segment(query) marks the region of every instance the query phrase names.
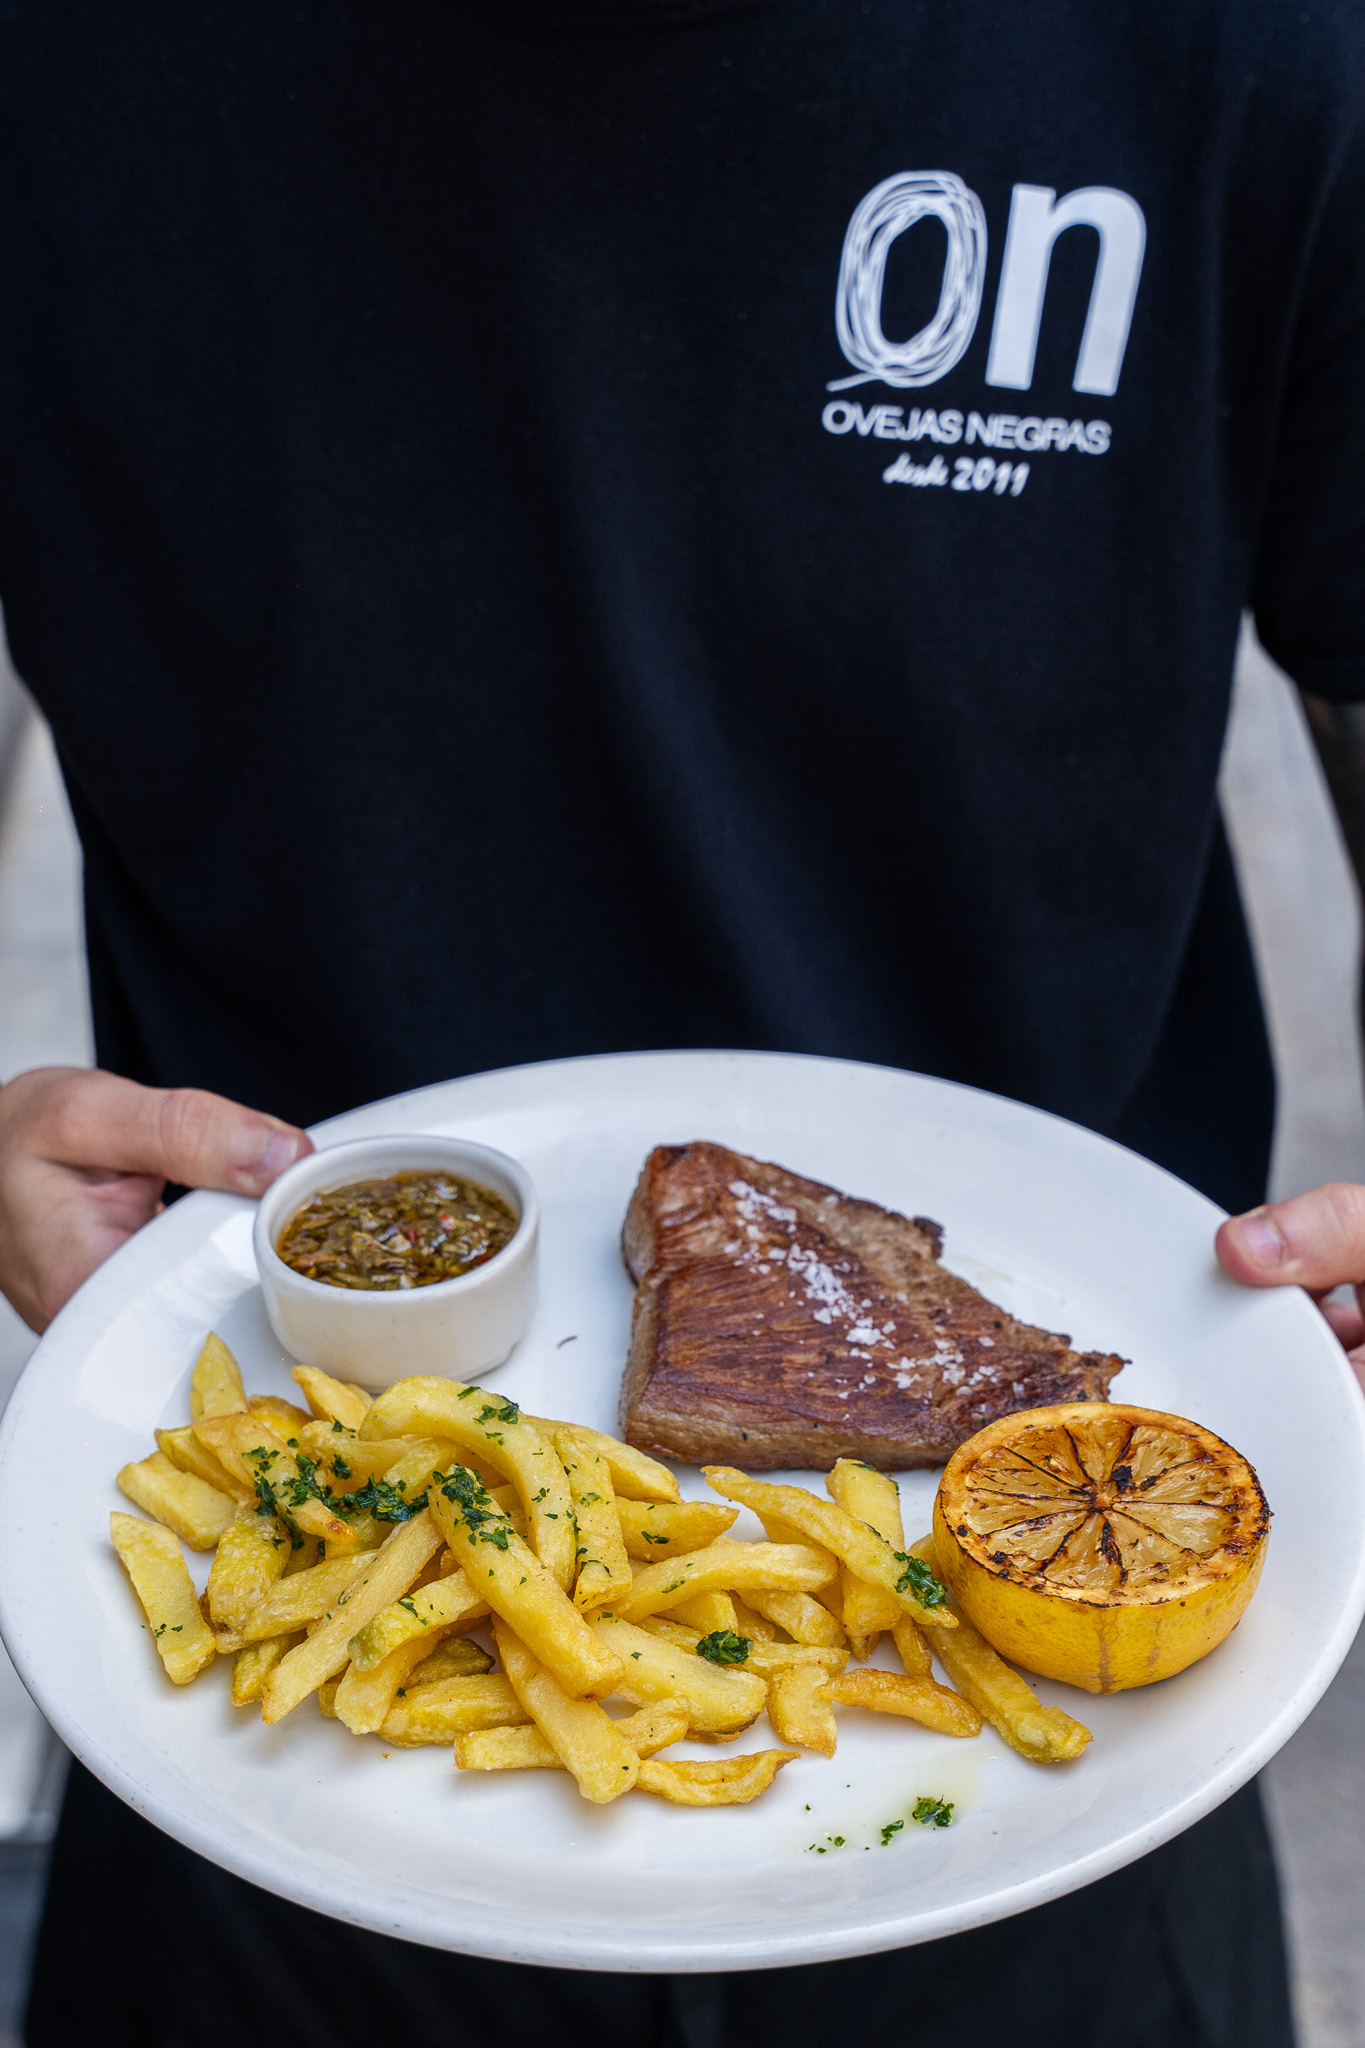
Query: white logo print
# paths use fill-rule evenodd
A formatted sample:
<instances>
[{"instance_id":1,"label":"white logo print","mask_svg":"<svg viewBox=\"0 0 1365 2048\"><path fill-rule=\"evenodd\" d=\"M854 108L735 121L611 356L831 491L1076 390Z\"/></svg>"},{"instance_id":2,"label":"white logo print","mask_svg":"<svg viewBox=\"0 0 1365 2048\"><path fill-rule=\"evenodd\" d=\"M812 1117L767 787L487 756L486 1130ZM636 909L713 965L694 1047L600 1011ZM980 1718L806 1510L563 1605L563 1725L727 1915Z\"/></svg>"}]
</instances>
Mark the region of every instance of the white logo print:
<instances>
[{"instance_id":1,"label":"white logo print","mask_svg":"<svg viewBox=\"0 0 1365 2048\"><path fill-rule=\"evenodd\" d=\"M840 348L857 373L828 383L831 392L877 380L895 387L920 387L940 380L961 360L973 337L981 308L988 228L980 199L955 173L922 171L897 174L870 191L855 209L846 232L836 293L836 326ZM1032 381L1053 245L1069 228L1083 226L1098 231L1099 246L1087 317L1073 380L1074 390L1108 396L1116 392L1142 270L1146 233L1143 211L1129 194L1100 186L1074 190L1059 201L1053 188L1018 184L1013 193L986 375L988 386L1027 391ZM888 255L897 238L926 216L941 220L948 237L939 307L928 325L904 342L891 341L882 330L881 309Z\"/></svg>"},{"instance_id":2,"label":"white logo print","mask_svg":"<svg viewBox=\"0 0 1365 2048\"><path fill-rule=\"evenodd\" d=\"M958 362L973 339L981 304L987 243L986 221L980 199L951 172L908 172L889 177L865 196L850 219L843 248L836 297L836 324L841 351L859 373L828 384L833 392L876 379L897 387L917 387L937 381ZM882 330L881 308L887 260L894 241L922 218L938 218L947 232L948 244L939 305L931 322L905 342L891 342Z\"/></svg>"},{"instance_id":3,"label":"white logo print","mask_svg":"<svg viewBox=\"0 0 1365 2048\"><path fill-rule=\"evenodd\" d=\"M1116 393L1142 266L1147 231L1141 209L1129 195L1113 188L1095 187L1074 191L1058 202L1053 188L1015 185L986 376L991 386L1024 390L1030 388L1053 243L1072 226L1089 226L1099 231L1099 251L1086 322L1073 381L1076 391L1108 396Z\"/></svg>"}]
</instances>

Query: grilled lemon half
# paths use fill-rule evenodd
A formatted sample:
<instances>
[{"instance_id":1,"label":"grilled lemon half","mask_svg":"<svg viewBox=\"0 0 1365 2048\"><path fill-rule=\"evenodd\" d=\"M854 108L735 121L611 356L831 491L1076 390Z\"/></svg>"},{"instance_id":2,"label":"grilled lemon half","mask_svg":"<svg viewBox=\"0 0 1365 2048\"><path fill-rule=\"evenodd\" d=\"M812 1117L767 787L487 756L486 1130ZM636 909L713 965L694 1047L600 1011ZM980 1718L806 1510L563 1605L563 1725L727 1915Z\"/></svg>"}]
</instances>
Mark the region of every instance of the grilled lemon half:
<instances>
[{"instance_id":1,"label":"grilled lemon half","mask_svg":"<svg viewBox=\"0 0 1365 2048\"><path fill-rule=\"evenodd\" d=\"M1230 1633L1252 1597L1264 1560L1270 1515L1256 1472L1242 1456L1209 1430L1175 1415L1117 1404L1073 1403L1021 1412L992 1423L961 1446L945 1469L934 1506L934 1538L941 1573L962 1610L1000 1654L1032 1671L1101 1694L1168 1678L1203 1657Z\"/></svg>"}]
</instances>

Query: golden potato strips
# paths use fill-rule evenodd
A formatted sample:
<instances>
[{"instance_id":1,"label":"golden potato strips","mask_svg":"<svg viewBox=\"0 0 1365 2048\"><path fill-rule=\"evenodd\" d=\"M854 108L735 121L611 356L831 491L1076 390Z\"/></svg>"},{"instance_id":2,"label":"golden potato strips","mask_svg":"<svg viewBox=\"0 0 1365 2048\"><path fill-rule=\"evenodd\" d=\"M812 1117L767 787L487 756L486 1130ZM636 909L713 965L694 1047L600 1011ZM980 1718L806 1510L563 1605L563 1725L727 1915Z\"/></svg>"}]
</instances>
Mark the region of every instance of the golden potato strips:
<instances>
[{"instance_id":1,"label":"golden potato strips","mask_svg":"<svg viewBox=\"0 0 1365 2048\"><path fill-rule=\"evenodd\" d=\"M1013 1748L1031 1761L1062 1762L1075 1760L1091 1740L1091 1733L1084 1725L1060 1709L1045 1707L1029 1684L1011 1665L1007 1664L959 1610L955 1609L959 1625L952 1635L936 1634L932 1646L953 1686ZM911 1545L912 1553L937 1568L932 1535Z\"/></svg>"},{"instance_id":2,"label":"golden potato strips","mask_svg":"<svg viewBox=\"0 0 1365 2048\"><path fill-rule=\"evenodd\" d=\"M430 1651L427 1640L411 1640L398 1646L370 1670L361 1673L352 1662L343 1672L335 1701L337 1717L356 1735L372 1733L381 1727L402 1690L405 1695L409 1677Z\"/></svg>"},{"instance_id":3,"label":"golden potato strips","mask_svg":"<svg viewBox=\"0 0 1365 2048\"><path fill-rule=\"evenodd\" d=\"M453 1678L421 1688L393 1704L379 1732L385 1741L404 1747L449 1745L464 1734L480 1730L528 1724L529 1717L503 1673Z\"/></svg>"},{"instance_id":4,"label":"golden potato strips","mask_svg":"<svg viewBox=\"0 0 1365 2048\"><path fill-rule=\"evenodd\" d=\"M809 1664L789 1666L770 1677L767 1711L772 1728L781 1741L813 1749L828 1757L835 1753L837 1742L837 1724L827 1684L830 1675L821 1666Z\"/></svg>"},{"instance_id":5,"label":"golden potato strips","mask_svg":"<svg viewBox=\"0 0 1365 2048\"><path fill-rule=\"evenodd\" d=\"M372 1403L371 1398L364 1390L352 1384L341 1382L316 1367L300 1365L293 1368L291 1375L302 1391L313 1417L329 1422L340 1422L345 1429L358 1431Z\"/></svg>"},{"instance_id":6,"label":"golden potato strips","mask_svg":"<svg viewBox=\"0 0 1365 2048\"><path fill-rule=\"evenodd\" d=\"M684 1626L695 1629L699 1636L727 1630L738 1634L738 1619L734 1601L729 1594L712 1592L693 1595L669 1610L670 1614Z\"/></svg>"},{"instance_id":7,"label":"golden potato strips","mask_svg":"<svg viewBox=\"0 0 1365 2048\"><path fill-rule=\"evenodd\" d=\"M582 1611L598 1609L632 1585L632 1575L622 1534L610 1469L600 1454L585 1447L570 1430L555 1430L552 1440L568 1478L577 1529L575 1603Z\"/></svg>"},{"instance_id":8,"label":"golden potato strips","mask_svg":"<svg viewBox=\"0 0 1365 2048\"><path fill-rule=\"evenodd\" d=\"M613 1612L622 1620L637 1621L652 1613L664 1611L699 1593L738 1590L750 1595L754 1589L813 1590L830 1576L831 1567L808 1546L765 1543L743 1544L721 1541L701 1551L649 1565L636 1575L629 1595L613 1604Z\"/></svg>"},{"instance_id":9,"label":"golden potato strips","mask_svg":"<svg viewBox=\"0 0 1365 2048\"><path fill-rule=\"evenodd\" d=\"M320 1713L327 1718L336 1719L335 1699L340 1683L340 1678L334 1678L324 1682L318 1689L317 1697Z\"/></svg>"},{"instance_id":10,"label":"golden potato strips","mask_svg":"<svg viewBox=\"0 0 1365 2048\"><path fill-rule=\"evenodd\" d=\"M905 1550L900 1494L894 1478L854 1459L839 1459L826 1478L825 1485L833 1500L875 1531L897 1551ZM881 1633L893 1629L903 1612L897 1599L882 1586L870 1585L842 1565L843 1622L856 1656L864 1660L874 1648Z\"/></svg>"},{"instance_id":11,"label":"golden potato strips","mask_svg":"<svg viewBox=\"0 0 1365 2048\"><path fill-rule=\"evenodd\" d=\"M843 1671L848 1666L849 1656L847 1649L772 1643L751 1640L751 1646L744 1668L770 1680L791 1669L809 1668L826 1675Z\"/></svg>"},{"instance_id":12,"label":"golden potato strips","mask_svg":"<svg viewBox=\"0 0 1365 2048\"><path fill-rule=\"evenodd\" d=\"M405 1378L381 1394L368 1412L359 1440L398 1435L436 1436L461 1447L516 1485L527 1517L530 1546L562 1588L573 1586L576 1541L568 1480L550 1439L522 1418L516 1404L457 1381L431 1376Z\"/></svg>"},{"instance_id":13,"label":"golden potato strips","mask_svg":"<svg viewBox=\"0 0 1365 2048\"><path fill-rule=\"evenodd\" d=\"M710 1807L747 1803L769 1788L781 1767L797 1759L798 1752L787 1750L769 1750L750 1755L709 1762L679 1761L649 1761L641 1763L638 1787L679 1805Z\"/></svg>"},{"instance_id":14,"label":"golden potato strips","mask_svg":"<svg viewBox=\"0 0 1365 2048\"><path fill-rule=\"evenodd\" d=\"M233 1354L217 1334L211 1332L205 1340L191 1375L189 1406L191 1424L207 1418L247 1412L247 1400L240 1370Z\"/></svg>"},{"instance_id":15,"label":"golden potato strips","mask_svg":"<svg viewBox=\"0 0 1365 2048\"><path fill-rule=\"evenodd\" d=\"M408 1695L423 1686L442 1682L450 1678L480 1675L492 1669L493 1659L479 1644L453 1631L442 1640L413 1669L406 1685ZM424 1641L421 1647L428 1648L428 1643Z\"/></svg>"},{"instance_id":16,"label":"golden potato strips","mask_svg":"<svg viewBox=\"0 0 1365 2048\"><path fill-rule=\"evenodd\" d=\"M288 1541L274 1515L263 1515L250 1508L241 1508L222 1537L209 1572L207 1590L211 1619L216 1627L239 1633L282 1575L290 1554Z\"/></svg>"},{"instance_id":17,"label":"golden potato strips","mask_svg":"<svg viewBox=\"0 0 1365 2048\"><path fill-rule=\"evenodd\" d=\"M597 1700L570 1697L513 1631L498 1617L493 1624L495 1640L508 1680L525 1710L576 1780L582 1796L594 1803L606 1805L633 1787L641 1768L639 1757Z\"/></svg>"},{"instance_id":18,"label":"golden potato strips","mask_svg":"<svg viewBox=\"0 0 1365 2048\"><path fill-rule=\"evenodd\" d=\"M166 1526L116 1511L110 1515L111 1540L127 1572L144 1613L154 1643L168 1676L177 1685L187 1684L218 1655L215 1634L203 1618L178 1538Z\"/></svg>"},{"instance_id":19,"label":"golden potato strips","mask_svg":"<svg viewBox=\"0 0 1365 2048\"><path fill-rule=\"evenodd\" d=\"M270 1419L287 1441L297 1438L299 1432L311 1420L309 1412L283 1397L266 1394L248 1396L248 1407L251 1413Z\"/></svg>"},{"instance_id":20,"label":"golden potato strips","mask_svg":"<svg viewBox=\"0 0 1365 2048\"><path fill-rule=\"evenodd\" d=\"M523 1727L494 1729L457 1737L454 1746L456 1767L470 1770L564 1769L564 1764L538 1727L533 1724ZM643 1760L684 1738L688 1726L686 1712L678 1702L664 1701L615 1723L618 1731Z\"/></svg>"},{"instance_id":21,"label":"golden potato strips","mask_svg":"<svg viewBox=\"0 0 1365 2048\"><path fill-rule=\"evenodd\" d=\"M534 1723L521 1726L490 1729L457 1736L454 1742L454 1758L457 1769L482 1771L542 1769L563 1770L564 1766L555 1750Z\"/></svg>"},{"instance_id":22,"label":"golden potato strips","mask_svg":"<svg viewBox=\"0 0 1365 2048\"><path fill-rule=\"evenodd\" d=\"M192 1548L203 1551L213 1549L234 1519L238 1505L227 1493L180 1469L159 1449L145 1459L122 1467L117 1476L117 1485L133 1503L174 1532Z\"/></svg>"},{"instance_id":23,"label":"golden potato strips","mask_svg":"<svg viewBox=\"0 0 1365 2048\"><path fill-rule=\"evenodd\" d=\"M263 1716L269 1724L278 1721L327 1679L337 1674L347 1661L348 1638L409 1588L431 1555L440 1547L441 1537L430 1515L425 1511L395 1529L378 1552L372 1554L350 1586L337 1595L336 1603L303 1645L290 1652L268 1677L263 1694Z\"/></svg>"},{"instance_id":24,"label":"golden potato strips","mask_svg":"<svg viewBox=\"0 0 1365 2048\"><path fill-rule=\"evenodd\" d=\"M154 1433L157 1446L177 1469L200 1479L217 1490L230 1494L239 1504L254 1497L254 1492L237 1473L232 1471L199 1440L192 1425L170 1430L159 1429Z\"/></svg>"},{"instance_id":25,"label":"golden potato strips","mask_svg":"<svg viewBox=\"0 0 1365 2048\"><path fill-rule=\"evenodd\" d=\"M608 1465L616 1494L621 1498L648 1501L677 1502L680 1496L676 1478L669 1468L635 1448L611 1436L576 1423L526 1416L525 1420L548 1436L561 1428L570 1431L587 1450L601 1456Z\"/></svg>"},{"instance_id":26,"label":"golden potato strips","mask_svg":"<svg viewBox=\"0 0 1365 2048\"><path fill-rule=\"evenodd\" d=\"M748 1604L760 1615L784 1630L797 1644L827 1648L845 1648L847 1641L845 1632L836 1618L820 1601L809 1594L755 1590L748 1595Z\"/></svg>"},{"instance_id":27,"label":"golden potato strips","mask_svg":"<svg viewBox=\"0 0 1365 2048\"><path fill-rule=\"evenodd\" d=\"M707 1502L642 1501L617 1497L616 1505L622 1537L629 1557L648 1562L705 1548L723 1536L737 1518L738 1510Z\"/></svg>"},{"instance_id":28,"label":"golden potato strips","mask_svg":"<svg viewBox=\"0 0 1365 2048\"><path fill-rule=\"evenodd\" d=\"M619 1660L623 1675L616 1686L620 1696L633 1705L644 1707L671 1698L683 1703L693 1731L709 1736L733 1735L751 1724L764 1709L767 1687L764 1679L739 1669L718 1667L697 1656L694 1649L661 1639L637 1626L605 1615L594 1624L597 1634Z\"/></svg>"},{"instance_id":29,"label":"golden potato strips","mask_svg":"<svg viewBox=\"0 0 1365 2048\"><path fill-rule=\"evenodd\" d=\"M291 1633L248 1645L237 1651L234 1657L230 1697L234 1706L243 1706L259 1701L266 1678L283 1656L303 1639L301 1634Z\"/></svg>"},{"instance_id":30,"label":"golden potato strips","mask_svg":"<svg viewBox=\"0 0 1365 2048\"><path fill-rule=\"evenodd\" d=\"M891 1631L893 1640L906 1674L912 1677L927 1679L932 1676L932 1661L928 1643L923 1633L909 1617L902 1615Z\"/></svg>"},{"instance_id":31,"label":"golden potato strips","mask_svg":"<svg viewBox=\"0 0 1365 2048\"><path fill-rule=\"evenodd\" d=\"M735 1609L737 1632L757 1642L776 1642L778 1629L766 1618L758 1614L738 1595L731 1595L732 1603Z\"/></svg>"},{"instance_id":32,"label":"golden potato strips","mask_svg":"<svg viewBox=\"0 0 1365 2048\"><path fill-rule=\"evenodd\" d=\"M445 1485L432 1488L429 1508L444 1539L457 1556L473 1590L514 1629L570 1696L610 1694L620 1675L618 1664L548 1569L521 1538L468 1469L457 1465Z\"/></svg>"},{"instance_id":33,"label":"golden potato strips","mask_svg":"<svg viewBox=\"0 0 1365 2048\"><path fill-rule=\"evenodd\" d=\"M941 1605L925 1606L914 1590L919 1573L912 1569L912 1558L897 1550L835 1502L825 1502L800 1488L754 1480L735 1468L709 1465L702 1472L715 1491L753 1509L761 1518L769 1514L778 1516L831 1553L856 1576L892 1592L905 1612L919 1623L945 1632L957 1624L948 1609L944 1589L931 1578L928 1590L944 1597Z\"/></svg>"},{"instance_id":34,"label":"golden potato strips","mask_svg":"<svg viewBox=\"0 0 1365 2048\"><path fill-rule=\"evenodd\" d=\"M432 1630L455 1624L468 1624L486 1617L490 1610L483 1596L474 1592L464 1571L460 1569L404 1596L389 1606L349 1640L348 1652L352 1663L362 1672L375 1668L390 1653L408 1640L430 1637Z\"/></svg>"},{"instance_id":35,"label":"golden potato strips","mask_svg":"<svg viewBox=\"0 0 1365 2048\"><path fill-rule=\"evenodd\" d=\"M264 1487L287 1523L306 1534L319 1536L340 1547L356 1547L356 1532L316 1499L308 1498L297 1504L294 1497L301 1480L300 1470L273 1417L248 1412L208 1418L194 1424L195 1434L259 1497Z\"/></svg>"},{"instance_id":36,"label":"golden potato strips","mask_svg":"<svg viewBox=\"0 0 1365 2048\"><path fill-rule=\"evenodd\" d=\"M324 1618L380 1553L376 1550L324 1562L280 1579L248 1615L240 1632L244 1641L264 1640L275 1634L308 1627Z\"/></svg>"},{"instance_id":37,"label":"golden potato strips","mask_svg":"<svg viewBox=\"0 0 1365 2048\"><path fill-rule=\"evenodd\" d=\"M827 1679L829 1696L840 1705L858 1706L875 1712L899 1715L946 1735L969 1738L980 1733L983 1717L967 1699L929 1679L921 1679L878 1669L864 1667Z\"/></svg>"}]
</instances>

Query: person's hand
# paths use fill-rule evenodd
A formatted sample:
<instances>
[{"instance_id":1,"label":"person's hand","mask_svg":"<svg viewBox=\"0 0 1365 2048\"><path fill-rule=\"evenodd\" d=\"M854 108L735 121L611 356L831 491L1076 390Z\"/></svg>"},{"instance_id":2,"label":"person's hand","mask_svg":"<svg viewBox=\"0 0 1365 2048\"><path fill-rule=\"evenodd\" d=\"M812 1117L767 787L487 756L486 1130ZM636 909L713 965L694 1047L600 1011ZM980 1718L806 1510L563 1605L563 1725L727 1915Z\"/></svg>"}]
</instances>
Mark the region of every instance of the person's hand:
<instances>
[{"instance_id":1,"label":"person's hand","mask_svg":"<svg viewBox=\"0 0 1365 2048\"><path fill-rule=\"evenodd\" d=\"M1230 1219L1220 1227L1215 1243L1219 1262L1233 1278L1252 1286L1298 1285L1314 1296L1346 1350L1358 1378L1365 1389L1365 1185L1334 1183ZM1328 1302L1321 1298L1343 1283L1356 1288L1353 1303Z\"/></svg>"},{"instance_id":2,"label":"person's hand","mask_svg":"<svg viewBox=\"0 0 1365 2048\"><path fill-rule=\"evenodd\" d=\"M196 1089L154 1090L99 1070L44 1068L22 1074L0 1089L0 1288L30 1327L41 1332L90 1273L160 1210L166 1181L258 1197L289 1164L313 1148L305 1133L270 1116Z\"/></svg>"}]
</instances>

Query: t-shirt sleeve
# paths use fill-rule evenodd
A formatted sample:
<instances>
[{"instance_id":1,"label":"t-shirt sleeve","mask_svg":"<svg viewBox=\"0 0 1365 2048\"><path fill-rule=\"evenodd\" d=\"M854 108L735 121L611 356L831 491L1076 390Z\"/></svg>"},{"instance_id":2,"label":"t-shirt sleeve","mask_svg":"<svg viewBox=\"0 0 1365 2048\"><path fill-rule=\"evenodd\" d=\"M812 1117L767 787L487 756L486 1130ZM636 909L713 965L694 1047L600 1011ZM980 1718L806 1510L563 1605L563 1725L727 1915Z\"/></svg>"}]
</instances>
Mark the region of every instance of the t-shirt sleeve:
<instances>
[{"instance_id":1,"label":"t-shirt sleeve","mask_svg":"<svg viewBox=\"0 0 1365 2048\"><path fill-rule=\"evenodd\" d=\"M1362 128L1346 153L1321 216L1307 273L1286 382L1285 400L1253 568L1252 603L1261 642L1304 691L1337 700L1365 700L1365 134Z\"/></svg>"}]
</instances>

